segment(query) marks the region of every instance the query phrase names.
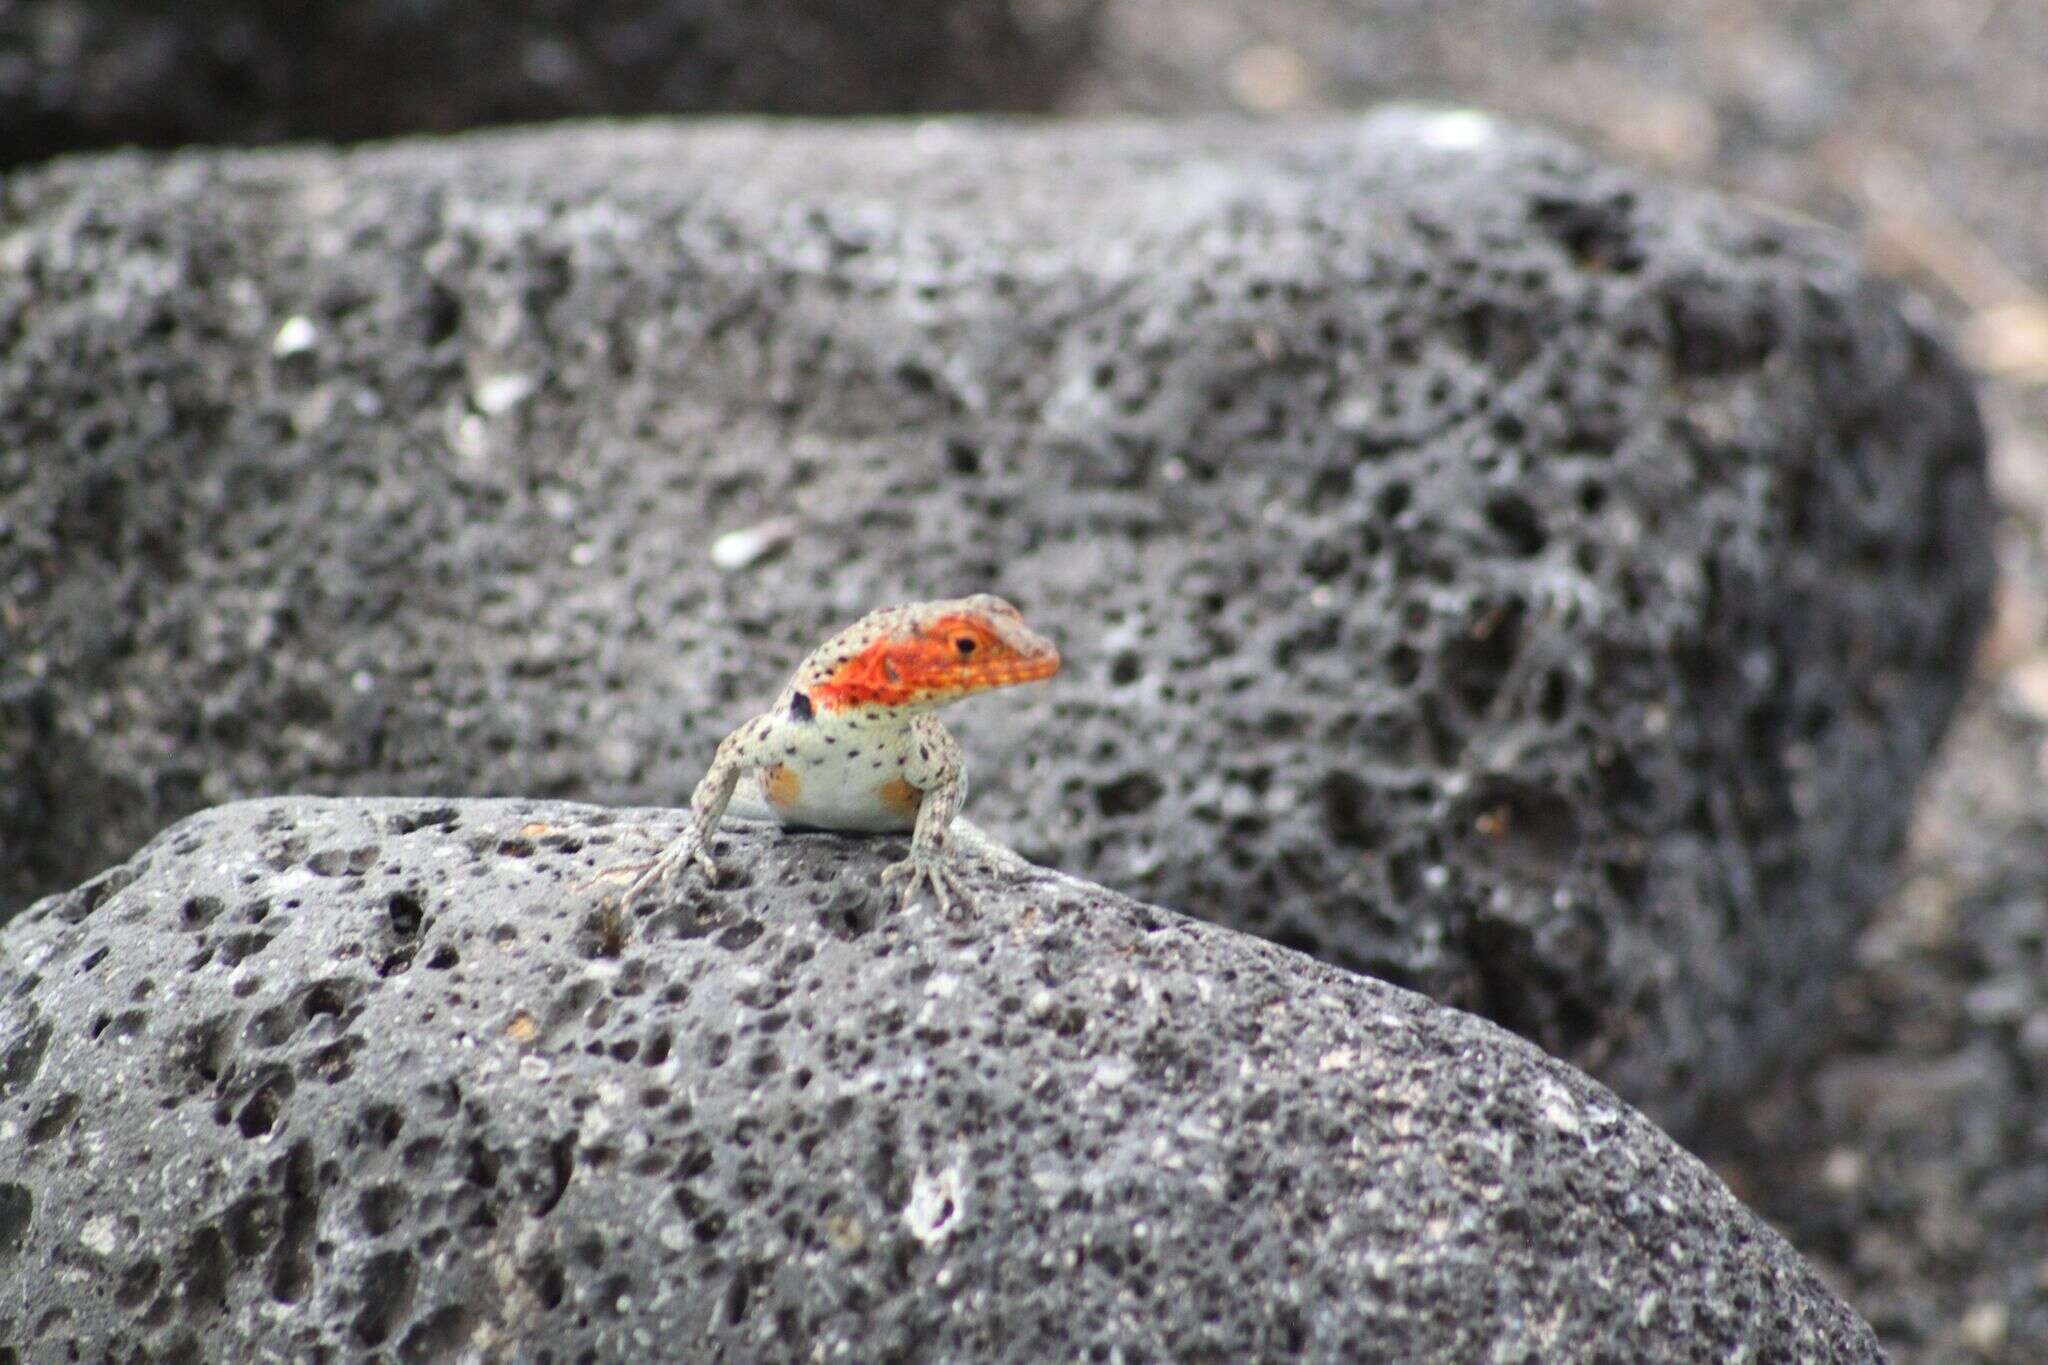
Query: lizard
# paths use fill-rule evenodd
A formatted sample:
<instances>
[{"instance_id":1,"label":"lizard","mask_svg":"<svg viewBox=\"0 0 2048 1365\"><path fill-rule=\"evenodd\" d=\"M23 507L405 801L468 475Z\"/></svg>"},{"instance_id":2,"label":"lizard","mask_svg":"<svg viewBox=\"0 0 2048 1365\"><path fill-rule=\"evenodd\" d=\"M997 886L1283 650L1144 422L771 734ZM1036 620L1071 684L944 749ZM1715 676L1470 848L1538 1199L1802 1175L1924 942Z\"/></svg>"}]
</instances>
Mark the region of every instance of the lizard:
<instances>
[{"instance_id":1,"label":"lizard","mask_svg":"<svg viewBox=\"0 0 2048 1365\"><path fill-rule=\"evenodd\" d=\"M621 870L637 872L621 903L695 865L713 885L719 876L710 841L738 794L734 814L799 827L868 832L911 832L910 855L882 871L882 883L904 881L902 904L907 907L922 887L929 888L941 914L950 913L955 897L972 910L976 900L959 875L963 864L1029 865L957 814L968 789L962 749L934 713L940 707L981 692L1051 678L1062 665L1057 647L1025 626L1018 609L996 595L977 595L876 609L840 631L806 657L769 709L726 736L691 796L689 827L649 862Z\"/></svg>"}]
</instances>

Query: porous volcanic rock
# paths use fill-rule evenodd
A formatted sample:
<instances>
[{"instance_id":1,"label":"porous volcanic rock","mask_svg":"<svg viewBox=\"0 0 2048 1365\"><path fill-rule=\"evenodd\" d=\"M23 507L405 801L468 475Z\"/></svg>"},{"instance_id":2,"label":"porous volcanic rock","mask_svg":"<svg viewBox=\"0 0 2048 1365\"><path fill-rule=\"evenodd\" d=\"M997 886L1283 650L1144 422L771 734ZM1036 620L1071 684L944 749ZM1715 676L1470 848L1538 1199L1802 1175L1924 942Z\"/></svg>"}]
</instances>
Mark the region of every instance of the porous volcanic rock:
<instances>
[{"instance_id":1,"label":"porous volcanic rock","mask_svg":"<svg viewBox=\"0 0 2048 1365\"><path fill-rule=\"evenodd\" d=\"M1028 109L1046 106L1089 45L1102 0L575 0L496 0L485 6L442 0L312 0L286 5L246 0L170 6L150 0L22 0L0 7L0 166L89 148L378 137L575 116L716 111L795 114L897 113L938 109Z\"/></svg>"},{"instance_id":2,"label":"porous volcanic rock","mask_svg":"<svg viewBox=\"0 0 2048 1365\"><path fill-rule=\"evenodd\" d=\"M1944 350L1826 236L1616 171L1468 112L1400 111L1309 127L595 127L363 150L74 160L7 181L0 272L0 596L16 646L0 653L0 860L18 894L73 883L195 807L274 790L473 793L680 802L716 745L824 634L878 603L988 589L1011 595L1069 656L1060 680L962 709L979 819L1041 861L1474 1008L1582 1064L1674 1126L1801 1042L1888 869L1919 767L1947 715L1982 615L1988 571L1981 431L1966 381Z\"/></svg>"},{"instance_id":3,"label":"porous volcanic rock","mask_svg":"<svg viewBox=\"0 0 2048 1365\"><path fill-rule=\"evenodd\" d=\"M1190 114L1198 109L1355 107L1417 91L1486 102L1676 173L1852 227L1880 252L1879 269L1942 277L1941 300L1975 363L1991 435L1993 483L2004 506L1999 621L1978 661L1984 683L1954 724L1935 777L1923 780L1907 881L1863 930L1814 1057L1719 1112L1742 1132L1711 1159L1740 1195L1788 1234L1872 1324L1896 1365L2040 1365L2048 1360L2048 833L2048 553L2048 361L2040 302L2048 250L2048 5L1909 0L1886 5L1583 3L1391 5L1374 0L1117 0L1063 108ZM2022 287L1983 285L1985 262Z\"/></svg>"},{"instance_id":4,"label":"porous volcanic rock","mask_svg":"<svg viewBox=\"0 0 2048 1365\"><path fill-rule=\"evenodd\" d=\"M718 842L726 878L616 909L613 868L676 832L673 819L552 802L295 799L245 802L189 818L123 865L0 930L0 1344L24 1360L608 1360L1072 1360L1878 1360L1871 1332L1695 1159L1598 1085L1486 1022L1268 944L1050 873L983 878L979 912L951 920L887 903L874 881L903 840L736 832Z\"/></svg>"}]
</instances>

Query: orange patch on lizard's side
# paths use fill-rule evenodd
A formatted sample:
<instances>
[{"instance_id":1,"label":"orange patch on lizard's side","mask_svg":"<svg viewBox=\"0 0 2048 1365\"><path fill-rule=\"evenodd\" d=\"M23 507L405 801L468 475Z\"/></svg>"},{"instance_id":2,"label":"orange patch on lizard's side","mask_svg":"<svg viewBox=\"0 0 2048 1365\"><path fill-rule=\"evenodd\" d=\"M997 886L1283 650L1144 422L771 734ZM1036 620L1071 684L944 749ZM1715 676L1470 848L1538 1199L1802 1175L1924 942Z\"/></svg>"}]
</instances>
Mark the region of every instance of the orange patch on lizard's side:
<instances>
[{"instance_id":1,"label":"orange patch on lizard's side","mask_svg":"<svg viewBox=\"0 0 2048 1365\"><path fill-rule=\"evenodd\" d=\"M921 806L924 792L899 775L883 783L876 789L878 797L888 808L906 817L914 817Z\"/></svg>"},{"instance_id":2,"label":"orange patch on lizard's side","mask_svg":"<svg viewBox=\"0 0 2048 1365\"><path fill-rule=\"evenodd\" d=\"M765 799L772 805L781 809L787 809L797 801L801 791L801 780L796 770L786 763L780 763L762 772L761 785Z\"/></svg>"}]
</instances>

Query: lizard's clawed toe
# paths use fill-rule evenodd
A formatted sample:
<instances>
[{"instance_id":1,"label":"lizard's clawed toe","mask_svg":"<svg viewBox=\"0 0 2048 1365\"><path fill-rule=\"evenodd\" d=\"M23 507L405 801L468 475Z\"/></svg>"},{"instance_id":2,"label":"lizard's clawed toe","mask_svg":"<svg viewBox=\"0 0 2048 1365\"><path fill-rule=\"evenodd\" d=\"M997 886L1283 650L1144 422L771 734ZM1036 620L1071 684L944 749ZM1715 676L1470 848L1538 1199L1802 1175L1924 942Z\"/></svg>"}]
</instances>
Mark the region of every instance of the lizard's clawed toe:
<instances>
[{"instance_id":1,"label":"lizard's clawed toe","mask_svg":"<svg viewBox=\"0 0 2048 1365\"><path fill-rule=\"evenodd\" d=\"M884 884L899 880L905 882L900 904L906 909L915 898L921 885L929 888L941 916L950 916L956 903L968 914L977 909L977 900L958 873L953 864L941 855L914 848L910 856L884 869L880 877Z\"/></svg>"},{"instance_id":2,"label":"lizard's clawed toe","mask_svg":"<svg viewBox=\"0 0 2048 1365\"><path fill-rule=\"evenodd\" d=\"M671 845L647 863L630 866L622 870L637 871L638 875L627 885L621 896L621 904L629 904L644 891L659 888L690 866L698 867L709 885L716 885L719 875L716 863L703 845L687 838Z\"/></svg>"}]
</instances>

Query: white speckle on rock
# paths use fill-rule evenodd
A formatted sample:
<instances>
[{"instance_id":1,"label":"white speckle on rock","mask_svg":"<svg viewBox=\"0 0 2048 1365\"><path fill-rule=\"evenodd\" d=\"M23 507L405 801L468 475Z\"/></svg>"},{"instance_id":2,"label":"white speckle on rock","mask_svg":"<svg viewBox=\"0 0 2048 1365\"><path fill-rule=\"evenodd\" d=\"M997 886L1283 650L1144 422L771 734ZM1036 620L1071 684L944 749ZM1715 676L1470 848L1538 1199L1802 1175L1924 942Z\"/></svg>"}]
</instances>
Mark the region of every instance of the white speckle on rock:
<instances>
[{"instance_id":1,"label":"white speckle on rock","mask_svg":"<svg viewBox=\"0 0 2048 1365\"><path fill-rule=\"evenodd\" d=\"M484 416L498 416L513 409L538 390L538 381L528 374L513 372L488 376L477 382L472 391L472 403Z\"/></svg>"},{"instance_id":2,"label":"white speckle on rock","mask_svg":"<svg viewBox=\"0 0 2048 1365\"><path fill-rule=\"evenodd\" d=\"M1554 1127L1563 1132L1577 1134L1584 1126L1577 1104L1569 1093L1555 1084L1545 1084L1543 1094L1542 1116Z\"/></svg>"},{"instance_id":3,"label":"white speckle on rock","mask_svg":"<svg viewBox=\"0 0 2048 1365\"><path fill-rule=\"evenodd\" d=\"M1487 145L1497 138L1497 127L1493 119L1477 110L1455 109L1438 112L1418 122L1416 131L1420 142L1431 149L1442 151L1472 151Z\"/></svg>"},{"instance_id":4,"label":"white speckle on rock","mask_svg":"<svg viewBox=\"0 0 2048 1365\"><path fill-rule=\"evenodd\" d=\"M963 1184L957 1168L949 1167L935 1174L920 1171L914 1180L910 1199L902 1215L907 1228L923 1245L933 1245L946 1238L958 1225L964 1210Z\"/></svg>"},{"instance_id":5,"label":"white speckle on rock","mask_svg":"<svg viewBox=\"0 0 2048 1365\"><path fill-rule=\"evenodd\" d=\"M1318 1061L1318 1071L1325 1072L1348 1070L1355 1065L1357 1058L1355 1050L1348 1048L1337 1048L1323 1054Z\"/></svg>"},{"instance_id":6,"label":"white speckle on rock","mask_svg":"<svg viewBox=\"0 0 2048 1365\"><path fill-rule=\"evenodd\" d=\"M955 994L959 986L959 979L951 974L939 973L929 979L925 986L926 993L939 998L948 998Z\"/></svg>"},{"instance_id":7,"label":"white speckle on rock","mask_svg":"<svg viewBox=\"0 0 2048 1365\"><path fill-rule=\"evenodd\" d=\"M318 330L308 318L300 315L294 315L283 322L274 335L271 345L272 355L282 358L309 352L317 345L319 338Z\"/></svg>"},{"instance_id":8,"label":"white speckle on rock","mask_svg":"<svg viewBox=\"0 0 2048 1365\"><path fill-rule=\"evenodd\" d=\"M101 1256L112 1256L117 1249L119 1244L117 1219L110 1215L105 1215L88 1220L80 1229L79 1240L89 1250Z\"/></svg>"},{"instance_id":9,"label":"white speckle on rock","mask_svg":"<svg viewBox=\"0 0 2048 1365\"><path fill-rule=\"evenodd\" d=\"M794 539L797 527L795 521L789 518L775 518L755 525L726 532L716 537L710 546L710 556L713 566L722 571L731 572L746 568L784 547Z\"/></svg>"}]
</instances>

